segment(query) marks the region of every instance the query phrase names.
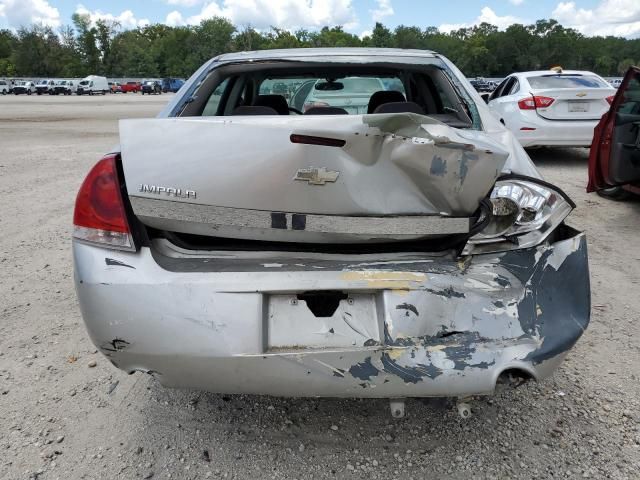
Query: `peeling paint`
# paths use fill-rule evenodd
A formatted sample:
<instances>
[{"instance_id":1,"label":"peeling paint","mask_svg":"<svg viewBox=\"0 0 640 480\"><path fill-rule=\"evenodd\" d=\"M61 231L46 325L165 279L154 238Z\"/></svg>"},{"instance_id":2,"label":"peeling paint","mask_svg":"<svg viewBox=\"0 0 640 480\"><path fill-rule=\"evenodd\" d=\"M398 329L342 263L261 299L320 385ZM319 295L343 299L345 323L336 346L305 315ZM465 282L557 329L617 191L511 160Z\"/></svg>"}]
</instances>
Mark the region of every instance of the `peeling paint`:
<instances>
[{"instance_id":1,"label":"peeling paint","mask_svg":"<svg viewBox=\"0 0 640 480\"><path fill-rule=\"evenodd\" d=\"M447 172L447 166L446 161L441 158L442 157L435 155L432 160L430 170L430 174L436 176L445 176Z\"/></svg>"},{"instance_id":2,"label":"peeling paint","mask_svg":"<svg viewBox=\"0 0 640 480\"><path fill-rule=\"evenodd\" d=\"M353 366L349 369L349 373L355 378L362 380L369 380L373 377L378 376L379 370L372 365L371 361L371 357L367 357L364 361Z\"/></svg>"},{"instance_id":3,"label":"peeling paint","mask_svg":"<svg viewBox=\"0 0 640 480\"><path fill-rule=\"evenodd\" d=\"M400 309L408 311L407 312L407 316L409 311L413 312L417 317L419 314L417 308L413 305L406 303L402 303L404 304L396 305L396 309Z\"/></svg>"},{"instance_id":4,"label":"peeling paint","mask_svg":"<svg viewBox=\"0 0 640 480\"><path fill-rule=\"evenodd\" d=\"M125 267L133 269L135 269L136 268L132 266L120 261L113 259L109 258L105 258L105 264L108 266L118 266Z\"/></svg>"},{"instance_id":5,"label":"peeling paint","mask_svg":"<svg viewBox=\"0 0 640 480\"><path fill-rule=\"evenodd\" d=\"M426 289L424 290L435 295L441 296L447 298L465 298L465 293L456 291L452 286L450 286L442 290Z\"/></svg>"},{"instance_id":6,"label":"peeling paint","mask_svg":"<svg viewBox=\"0 0 640 480\"><path fill-rule=\"evenodd\" d=\"M122 351L123 350L130 346L130 342L119 338L115 338L108 342L102 344L100 347L103 351L114 352Z\"/></svg>"},{"instance_id":7,"label":"peeling paint","mask_svg":"<svg viewBox=\"0 0 640 480\"><path fill-rule=\"evenodd\" d=\"M369 287L376 289L409 289L412 283L421 283L427 280L427 275L423 273L410 272L368 271L349 271L341 274L341 279L348 281L365 281Z\"/></svg>"}]
</instances>

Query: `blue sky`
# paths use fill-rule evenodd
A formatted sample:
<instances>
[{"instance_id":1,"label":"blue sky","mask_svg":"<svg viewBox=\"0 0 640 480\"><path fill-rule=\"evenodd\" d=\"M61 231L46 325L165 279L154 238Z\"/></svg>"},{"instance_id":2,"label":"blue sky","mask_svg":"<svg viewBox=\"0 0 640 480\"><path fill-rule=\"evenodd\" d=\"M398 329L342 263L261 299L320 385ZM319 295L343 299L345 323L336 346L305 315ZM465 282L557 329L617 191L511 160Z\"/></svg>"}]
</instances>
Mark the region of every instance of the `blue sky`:
<instances>
[{"instance_id":1,"label":"blue sky","mask_svg":"<svg viewBox=\"0 0 640 480\"><path fill-rule=\"evenodd\" d=\"M214 15L226 16L239 25L251 25L262 30L272 25L285 29L308 28L313 29L327 24L331 25L342 24L348 30L359 35L370 31L377 20L391 27L399 25L436 26L445 31L486 21L504 28L515 22L532 22L540 18L555 18L565 25L574 27L588 35L616 35L635 38L640 36L640 0L376 0L102 0L0 0L0 28L16 28L25 23L39 22L55 26L69 24L71 15L75 12L90 14L94 19L101 18L117 19L124 29L151 23L166 23L172 25L193 24Z\"/></svg>"}]
</instances>

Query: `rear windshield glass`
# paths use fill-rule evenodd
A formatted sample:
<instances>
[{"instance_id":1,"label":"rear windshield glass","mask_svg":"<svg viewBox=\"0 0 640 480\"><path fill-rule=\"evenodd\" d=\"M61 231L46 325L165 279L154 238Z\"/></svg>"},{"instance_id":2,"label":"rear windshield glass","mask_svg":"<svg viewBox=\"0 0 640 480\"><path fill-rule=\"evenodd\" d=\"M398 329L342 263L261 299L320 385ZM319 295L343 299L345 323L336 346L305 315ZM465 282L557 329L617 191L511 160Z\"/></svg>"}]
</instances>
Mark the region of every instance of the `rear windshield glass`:
<instances>
[{"instance_id":1,"label":"rear windshield glass","mask_svg":"<svg viewBox=\"0 0 640 480\"><path fill-rule=\"evenodd\" d=\"M278 95L284 97L289 108L303 112L313 107L337 107L345 110L347 114L359 114L366 113L371 96L376 92L393 90L398 91L406 98L404 87L400 79L396 77L352 77L337 78L333 77L301 78L292 77L286 78L271 78L263 80L259 85L259 95Z\"/></svg>"},{"instance_id":2,"label":"rear windshield glass","mask_svg":"<svg viewBox=\"0 0 640 480\"><path fill-rule=\"evenodd\" d=\"M416 113L431 116L443 122L459 128L480 128L480 121L474 102L467 94L455 75L438 59L427 59L424 64L376 64L372 65L331 62L324 64L320 62L280 62L257 64L232 64L213 69L208 77L203 78L198 88L179 112L180 116L293 115L362 115L374 113Z\"/></svg>"},{"instance_id":3,"label":"rear windshield glass","mask_svg":"<svg viewBox=\"0 0 640 480\"><path fill-rule=\"evenodd\" d=\"M589 75L551 75L547 76L543 76L527 77L527 79L533 89L558 89L581 88L608 88L609 86L602 80L595 76Z\"/></svg>"}]
</instances>

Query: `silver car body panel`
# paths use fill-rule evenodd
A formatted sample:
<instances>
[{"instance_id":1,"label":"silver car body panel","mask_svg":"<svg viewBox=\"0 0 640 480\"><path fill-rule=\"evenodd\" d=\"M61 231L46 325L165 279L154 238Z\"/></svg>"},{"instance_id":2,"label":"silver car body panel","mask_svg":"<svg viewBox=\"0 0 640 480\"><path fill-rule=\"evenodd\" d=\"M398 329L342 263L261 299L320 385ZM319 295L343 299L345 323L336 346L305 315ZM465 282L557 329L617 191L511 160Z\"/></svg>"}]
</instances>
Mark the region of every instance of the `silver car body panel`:
<instances>
[{"instance_id":1,"label":"silver car body panel","mask_svg":"<svg viewBox=\"0 0 640 480\"><path fill-rule=\"evenodd\" d=\"M351 255L307 252L184 250L168 240L156 239L133 252L114 251L73 240L74 276L82 315L93 343L120 369L150 373L167 386L204 389L214 392L306 396L361 397L459 396L492 393L499 375L514 370L539 380L551 374L588 326L590 309L589 276L585 236L564 225L536 248L456 257L456 253L386 253ZM513 135L491 115L483 100L455 66L440 56L476 107L481 130L456 130L423 116L395 115L401 126L366 124L367 115L350 117L339 129L327 117L297 121L296 117L261 118L173 119L214 68L234 62L282 60L416 63L438 56L432 52L380 49L305 49L281 51L245 52L223 55L200 67L154 121L122 122L121 129L123 165L133 211L145 222L190 231L197 225L215 232L216 216L236 209L251 216L280 211L289 225L297 212L324 217L357 217L347 234L375 225L375 217L385 216L392 236L408 225L402 216L416 216L408 234L427 235L437 218L439 229L463 227L450 222L468 221L481 189L487 193L499 172L541 177ZM288 136L304 124L301 134L326 136L346 140L345 149L291 144ZM339 299L331 316L318 315L304 295L336 291ZM371 164L395 177L396 184L377 174L378 195L361 196L362 180ZM312 167L340 173L322 185L292 180L300 170ZM225 180L213 178L212 156L222 153L242 161L225 163ZM460 175L465 152L481 155L486 168ZM449 184L428 173L434 165L436 152L444 154ZM295 202L272 193L277 188L294 188ZM188 197L171 203L165 198L168 187ZM164 188L160 195L139 189L140 183ZM217 190L233 185L233 202ZM344 163L332 162L322 149L329 149ZM126 163L131 154L143 159L140 166ZM185 151L198 157L199 165L186 159ZM151 210L173 203L162 215ZM261 164L249 152L270 158ZM234 136L236 144L230 145L222 131ZM310 201L319 191L333 193ZM203 184L180 185L179 179ZM207 181L215 181L216 190L207 188ZM217 137L217 142L207 141L207 133ZM398 162L404 150L408 163ZM225 220L226 229L239 226ZM362 141L366 133L379 135ZM134 139L143 134L147 142Z\"/></svg>"},{"instance_id":2,"label":"silver car body panel","mask_svg":"<svg viewBox=\"0 0 640 480\"><path fill-rule=\"evenodd\" d=\"M189 233L215 232L219 236L286 241L331 241L325 234L336 233L335 241L361 241L368 239L414 238L423 235L460 233L459 226L454 231L445 224L455 225L456 221L445 217L470 217L491 189L509 154L484 132L457 130L425 116L410 114L387 115L261 117L192 117L173 119L121 120L120 132L124 174L134 213L145 223L156 228ZM265 227L271 216L280 212L304 214L309 227L298 230ZM292 143L292 134L345 141L343 148ZM327 182L300 181L300 172L321 170L334 176ZM383 216L418 215L412 228L407 220L390 218L388 227ZM356 230L340 229L340 217L333 220L329 216L340 216ZM251 222L261 210L265 221ZM441 216L439 220L422 216ZM433 226L420 228L426 222Z\"/></svg>"},{"instance_id":3,"label":"silver car body panel","mask_svg":"<svg viewBox=\"0 0 640 480\"><path fill-rule=\"evenodd\" d=\"M550 374L585 330L589 320L589 282L585 236L570 230L565 239L532 249L474 256L459 260L450 254L396 254L353 256L266 252L209 252L183 251L163 241L137 253L109 251L74 241L75 279L82 313L93 342L119 369L150 372L167 386L198 388L215 392L307 396L367 397L456 396L491 393L499 374L514 369L540 379ZM329 290L347 292L351 301L343 300L332 317L320 318L310 314L304 300L297 300L297 292Z\"/></svg>"}]
</instances>

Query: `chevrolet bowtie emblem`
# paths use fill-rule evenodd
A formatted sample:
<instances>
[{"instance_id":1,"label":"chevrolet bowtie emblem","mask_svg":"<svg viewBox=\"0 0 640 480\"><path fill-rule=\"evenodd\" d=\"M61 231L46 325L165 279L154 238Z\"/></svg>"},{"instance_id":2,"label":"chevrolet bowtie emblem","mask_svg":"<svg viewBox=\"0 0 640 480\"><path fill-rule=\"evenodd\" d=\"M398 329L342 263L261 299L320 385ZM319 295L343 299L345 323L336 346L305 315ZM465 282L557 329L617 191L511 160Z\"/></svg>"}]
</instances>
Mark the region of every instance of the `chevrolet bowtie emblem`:
<instances>
[{"instance_id":1,"label":"chevrolet bowtie emblem","mask_svg":"<svg viewBox=\"0 0 640 480\"><path fill-rule=\"evenodd\" d=\"M324 167L319 168L313 167L309 167L311 168L299 169L295 175L294 180L307 181L311 185L324 185L328 182L336 182L339 175L339 171L334 171L328 170Z\"/></svg>"},{"instance_id":2,"label":"chevrolet bowtie emblem","mask_svg":"<svg viewBox=\"0 0 640 480\"><path fill-rule=\"evenodd\" d=\"M583 97L587 95L586 93L582 92L578 93L575 95L578 97Z\"/></svg>"}]
</instances>

